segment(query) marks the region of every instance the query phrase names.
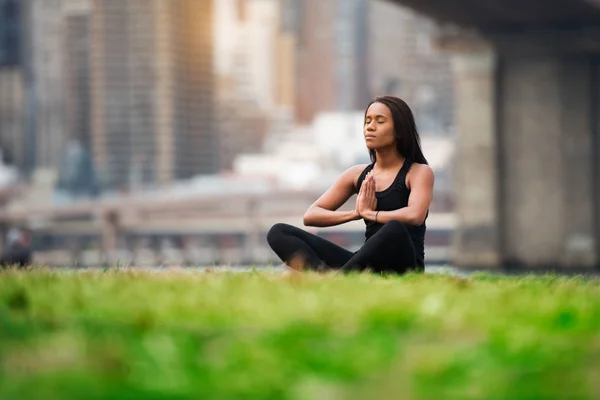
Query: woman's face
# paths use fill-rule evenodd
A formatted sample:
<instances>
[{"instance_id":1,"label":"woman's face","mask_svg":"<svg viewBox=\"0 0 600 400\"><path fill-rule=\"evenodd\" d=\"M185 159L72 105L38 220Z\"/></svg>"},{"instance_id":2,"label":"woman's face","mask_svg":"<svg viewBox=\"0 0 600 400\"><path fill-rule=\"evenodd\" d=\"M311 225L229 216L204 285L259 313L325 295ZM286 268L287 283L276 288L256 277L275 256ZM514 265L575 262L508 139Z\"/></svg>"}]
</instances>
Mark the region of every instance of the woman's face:
<instances>
[{"instance_id":1,"label":"woman's face","mask_svg":"<svg viewBox=\"0 0 600 400\"><path fill-rule=\"evenodd\" d=\"M395 133L393 121L391 113L388 107L382 103L374 102L367 110L364 123L364 134L366 145L369 150L375 150L390 146L395 145Z\"/></svg>"}]
</instances>

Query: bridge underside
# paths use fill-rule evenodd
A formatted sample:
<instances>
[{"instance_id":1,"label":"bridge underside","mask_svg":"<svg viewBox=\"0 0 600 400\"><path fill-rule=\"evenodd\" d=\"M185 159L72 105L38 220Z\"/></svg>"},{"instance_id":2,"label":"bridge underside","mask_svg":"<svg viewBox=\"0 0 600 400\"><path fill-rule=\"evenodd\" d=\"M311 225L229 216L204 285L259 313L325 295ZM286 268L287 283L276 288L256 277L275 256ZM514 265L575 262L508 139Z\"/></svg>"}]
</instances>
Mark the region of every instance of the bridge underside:
<instances>
[{"instance_id":1,"label":"bridge underside","mask_svg":"<svg viewBox=\"0 0 600 400\"><path fill-rule=\"evenodd\" d=\"M596 0L451 0L390 0L396 3L413 9L436 20L441 23L450 23L466 27L474 28L484 33L494 33L508 31L536 29L567 29L585 26L600 25L600 1Z\"/></svg>"},{"instance_id":2,"label":"bridge underside","mask_svg":"<svg viewBox=\"0 0 600 400\"><path fill-rule=\"evenodd\" d=\"M456 124L459 135L456 174L457 231L454 237L454 264L463 267L499 266L593 268L600 266L600 0L392 0L397 4L409 7L441 23L437 43L454 54L456 100Z\"/></svg>"}]
</instances>

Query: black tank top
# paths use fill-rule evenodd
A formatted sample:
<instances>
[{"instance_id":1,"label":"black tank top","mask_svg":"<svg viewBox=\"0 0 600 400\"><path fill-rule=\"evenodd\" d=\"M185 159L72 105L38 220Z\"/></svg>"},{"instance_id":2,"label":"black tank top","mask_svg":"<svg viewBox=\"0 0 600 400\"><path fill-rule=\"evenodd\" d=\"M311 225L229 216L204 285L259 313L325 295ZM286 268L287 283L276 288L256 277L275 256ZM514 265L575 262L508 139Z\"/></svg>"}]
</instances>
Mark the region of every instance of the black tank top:
<instances>
[{"instance_id":1,"label":"black tank top","mask_svg":"<svg viewBox=\"0 0 600 400\"><path fill-rule=\"evenodd\" d=\"M380 192L376 192L377 204L377 211L393 211L407 206L410 192L406 185L406 176L412 164L406 160L391 185L386 189ZM424 267L424 240L426 229L425 221L421 226L414 226L406 225L408 231L412 239L415 248L418 267ZM372 221L365 220L366 229L365 238L368 239L381 228L383 224ZM357 190L359 191L367 173L373 169L374 162L364 169L357 181Z\"/></svg>"}]
</instances>

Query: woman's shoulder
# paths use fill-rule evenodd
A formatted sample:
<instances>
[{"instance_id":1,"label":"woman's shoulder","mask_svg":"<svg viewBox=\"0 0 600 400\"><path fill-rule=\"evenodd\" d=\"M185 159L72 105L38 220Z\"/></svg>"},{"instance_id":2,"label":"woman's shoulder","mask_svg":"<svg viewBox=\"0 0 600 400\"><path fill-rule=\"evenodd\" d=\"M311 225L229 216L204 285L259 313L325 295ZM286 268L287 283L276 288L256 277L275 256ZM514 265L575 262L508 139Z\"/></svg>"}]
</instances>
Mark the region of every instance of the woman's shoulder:
<instances>
[{"instance_id":1,"label":"woman's shoulder","mask_svg":"<svg viewBox=\"0 0 600 400\"><path fill-rule=\"evenodd\" d=\"M344 171L343 170L342 175L351 176L357 176L359 175L369 167L372 165L370 164L358 164L352 166L348 168Z\"/></svg>"},{"instance_id":2,"label":"woman's shoulder","mask_svg":"<svg viewBox=\"0 0 600 400\"><path fill-rule=\"evenodd\" d=\"M414 169L417 171L433 171L433 169L427 164L415 162L411 164L411 170Z\"/></svg>"},{"instance_id":3,"label":"woman's shoulder","mask_svg":"<svg viewBox=\"0 0 600 400\"><path fill-rule=\"evenodd\" d=\"M360 177L367 168L371 166L371 164L357 164L346 169L341 175L342 179L346 180L352 183L355 188L356 188Z\"/></svg>"},{"instance_id":4,"label":"woman's shoulder","mask_svg":"<svg viewBox=\"0 0 600 400\"><path fill-rule=\"evenodd\" d=\"M433 174L433 169L427 164L414 162L411 166L410 171L408 172L413 172L420 175L421 174L426 174L428 175Z\"/></svg>"},{"instance_id":5,"label":"woman's shoulder","mask_svg":"<svg viewBox=\"0 0 600 400\"><path fill-rule=\"evenodd\" d=\"M346 172L357 179L359 178L361 174L366 171L369 167L372 167L372 164L357 164L347 169Z\"/></svg>"},{"instance_id":6,"label":"woman's shoulder","mask_svg":"<svg viewBox=\"0 0 600 400\"><path fill-rule=\"evenodd\" d=\"M432 168L428 164L420 163L416 162L412 164L410 169L407 174L407 187L412 187L410 182L416 179L420 181L425 182L431 181L433 184L434 177L434 173Z\"/></svg>"},{"instance_id":7,"label":"woman's shoulder","mask_svg":"<svg viewBox=\"0 0 600 400\"><path fill-rule=\"evenodd\" d=\"M356 174L357 172L360 176L361 173L369 167L373 165L371 164L358 164L348 168L347 171L352 171L352 173Z\"/></svg>"}]
</instances>

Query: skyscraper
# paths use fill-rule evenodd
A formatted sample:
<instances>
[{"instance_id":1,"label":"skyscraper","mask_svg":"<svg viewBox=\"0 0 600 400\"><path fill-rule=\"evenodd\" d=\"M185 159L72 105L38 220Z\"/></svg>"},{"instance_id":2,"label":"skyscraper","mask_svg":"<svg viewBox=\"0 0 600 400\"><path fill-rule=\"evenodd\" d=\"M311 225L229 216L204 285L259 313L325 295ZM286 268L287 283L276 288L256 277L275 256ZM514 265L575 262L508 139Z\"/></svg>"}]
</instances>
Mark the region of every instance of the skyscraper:
<instances>
[{"instance_id":1,"label":"skyscraper","mask_svg":"<svg viewBox=\"0 0 600 400\"><path fill-rule=\"evenodd\" d=\"M177 179L184 179L199 174L215 173L218 169L218 139L213 122L213 89L212 0L95 0L92 24L92 138L95 163L107 188L127 189L146 184L167 184Z\"/></svg>"},{"instance_id":2,"label":"skyscraper","mask_svg":"<svg viewBox=\"0 0 600 400\"><path fill-rule=\"evenodd\" d=\"M18 0L0 0L0 68L12 67L16 67L20 65L21 57L21 39L22 35L21 26L22 28L21 13L22 9Z\"/></svg>"},{"instance_id":3,"label":"skyscraper","mask_svg":"<svg viewBox=\"0 0 600 400\"><path fill-rule=\"evenodd\" d=\"M174 16L173 55L176 68L174 76L176 102L173 106L176 112L176 123L173 134L175 141L175 178L181 179L200 174L211 174L219 171L219 138L215 123L215 97L214 88L215 84L213 60L214 56L213 27L213 0L185 0L181 2L169 1L170 7L174 8Z\"/></svg>"},{"instance_id":4,"label":"skyscraper","mask_svg":"<svg viewBox=\"0 0 600 400\"><path fill-rule=\"evenodd\" d=\"M84 2L79 0L66 3L65 10L63 52L64 50L65 88L65 111L67 140L77 140L84 148L91 150L90 123L90 110L91 106L90 87L91 83L90 58L91 51L90 47L91 25L91 1Z\"/></svg>"},{"instance_id":5,"label":"skyscraper","mask_svg":"<svg viewBox=\"0 0 600 400\"><path fill-rule=\"evenodd\" d=\"M18 68L0 68L0 148L2 152L2 162L13 164L19 167L23 167L24 161L24 135L23 122L24 96L22 84L22 75Z\"/></svg>"},{"instance_id":6,"label":"skyscraper","mask_svg":"<svg viewBox=\"0 0 600 400\"><path fill-rule=\"evenodd\" d=\"M22 9L23 32L22 63L25 120L24 133L25 169L29 172L40 169L56 170L61 163L61 148L65 139L64 98L64 79L63 22L63 0L24 0L20 2Z\"/></svg>"},{"instance_id":7,"label":"skyscraper","mask_svg":"<svg viewBox=\"0 0 600 400\"><path fill-rule=\"evenodd\" d=\"M370 97L368 85L368 52L366 40L368 33L368 25L367 0L308 0L301 2L295 2L288 0L295 9L297 21L293 21L293 16L288 16L288 23L296 25L297 45L297 66L296 117L299 123L310 123L317 113L327 111L346 111L362 109Z\"/></svg>"},{"instance_id":8,"label":"skyscraper","mask_svg":"<svg viewBox=\"0 0 600 400\"><path fill-rule=\"evenodd\" d=\"M433 51L430 45L434 24L410 10L385 0L281 0L285 3L282 16L286 29L294 33L296 40L296 72L295 111L297 122L304 124L311 123L317 113L332 111L349 111L362 110L373 96L387 94L399 96L406 100L414 111L423 129L430 132L446 131L451 127L453 114L452 73L449 55Z\"/></svg>"},{"instance_id":9,"label":"skyscraper","mask_svg":"<svg viewBox=\"0 0 600 400\"><path fill-rule=\"evenodd\" d=\"M280 10L282 6L278 0L220 0L215 10L218 23L216 41L218 56L216 65L219 83L218 98L218 111L219 119L218 128L220 140L221 166L223 170L231 169L235 158L241 153L254 153L261 152L265 138L289 116L293 101L293 74L292 63L294 54L290 35L284 36L280 29Z\"/></svg>"},{"instance_id":10,"label":"skyscraper","mask_svg":"<svg viewBox=\"0 0 600 400\"><path fill-rule=\"evenodd\" d=\"M24 141L23 118L24 97L22 81L21 61L22 33L22 8L18 0L0 0L0 148L2 152L2 161L23 167L24 161Z\"/></svg>"},{"instance_id":11,"label":"skyscraper","mask_svg":"<svg viewBox=\"0 0 600 400\"><path fill-rule=\"evenodd\" d=\"M276 101L278 105L289 108L292 111L295 99L296 83L296 42L297 41L296 30L297 19L295 15L297 7L296 4L297 0L281 0L280 5L280 12L278 41L277 52L277 64Z\"/></svg>"},{"instance_id":12,"label":"skyscraper","mask_svg":"<svg viewBox=\"0 0 600 400\"><path fill-rule=\"evenodd\" d=\"M384 0L370 0L369 5L370 28L368 32L370 75L369 80L370 90L374 96L387 94L399 96L408 102L416 116L419 129L425 133L447 133L453 122L453 79L450 54L435 51L431 45L432 37L435 26L433 22L408 9Z\"/></svg>"},{"instance_id":13,"label":"skyscraper","mask_svg":"<svg viewBox=\"0 0 600 400\"><path fill-rule=\"evenodd\" d=\"M31 173L38 169L57 171L63 165L65 141L76 138L84 143L90 129L86 115L89 108L88 78L87 69L89 48L87 19L89 15L89 0L24 0L16 2L9 0L0 0L0 31L10 27L11 34L5 35L0 33L4 47L0 52L4 61L0 71L0 123L3 145L10 154L16 165L27 173Z\"/></svg>"},{"instance_id":14,"label":"skyscraper","mask_svg":"<svg viewBox=\"0 0 600 400\"><path fill-rule=\"evenodd\" d=\"M63 38L62 43L64 79L63 83L65 130L65 141L61 147L62 161L59 170L58 187L72 195L85 195L95 194L98 188L93 164L91 140L91 71L90 67L91 41L91 29L92 7L91 0L63 0Z\"/></svg>"}]
</instances>

